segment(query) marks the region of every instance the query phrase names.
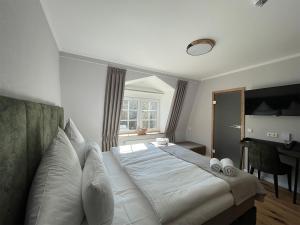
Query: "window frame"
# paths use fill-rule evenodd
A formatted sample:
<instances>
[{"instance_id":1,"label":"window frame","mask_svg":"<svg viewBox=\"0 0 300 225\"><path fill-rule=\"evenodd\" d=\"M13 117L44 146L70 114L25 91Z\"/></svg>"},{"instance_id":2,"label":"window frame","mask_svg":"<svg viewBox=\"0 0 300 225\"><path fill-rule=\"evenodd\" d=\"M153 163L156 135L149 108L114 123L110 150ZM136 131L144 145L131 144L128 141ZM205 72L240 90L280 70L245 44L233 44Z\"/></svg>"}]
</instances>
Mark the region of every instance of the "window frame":
<instances>
[{"instance_id":1,"label":"window frame","mask_svg":"<svg viewBox=\"0 0 300 225\"><path fill-rule=\"evenodd\" d=\"M138 97L124 96L122 104L121 112L123 109L123 104L124 100L129 100L127 101L133 100L137 100L138 104L137 111L137 120L130 120L129 117L129 111L134 111L129 109L129 101L128 103L128 107L127 111L128 113L128 117L127 115L128 120L121 120L121 118L120 117L120 122L123 121L127 121L127 122L129 128L129 121L137 121L137 127L142 127L142 124L144 120L142 118L142 111L141 105L143 101L147 101L149 105L150 102L156 102L157 104L157 110L147 110L149 114L152 111L156 111L157 113L156 124L156 128L147 128L147 133L154 132L160 132L160 99L143 97ZM137 133L137 130L121 130L120 127L120 123L119 125L119 134L132 134ZM149 119L148 126L151 120ZM150 114L149 117L150 119Z\"/></svg>"}]
</instances>

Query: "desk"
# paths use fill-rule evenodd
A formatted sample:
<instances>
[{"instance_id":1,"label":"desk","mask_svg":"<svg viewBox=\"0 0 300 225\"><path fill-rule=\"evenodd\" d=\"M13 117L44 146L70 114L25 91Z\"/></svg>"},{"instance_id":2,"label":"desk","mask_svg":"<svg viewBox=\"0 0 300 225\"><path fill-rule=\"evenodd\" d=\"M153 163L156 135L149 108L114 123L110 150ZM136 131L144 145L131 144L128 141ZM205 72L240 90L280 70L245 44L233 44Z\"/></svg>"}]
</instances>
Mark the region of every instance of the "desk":
<instances>
[{"instance_id":1,"label":"desk","mask_svg":"<svg viewBox=\"0 0 300 225\"><path fill-rule=\"evenodd\" d=\"M279 154L284 155L288 157L296 159L295 160L295 175L294 186L293 203L296 204L297 198L297 190L298 178L299 168L300 150L300 145L298 142L298 144L294 146L294 148L290 150L286 150L284 147L280 146L277 147Z\"/></svg>"},{"instance_id":2,"label":"desk","mask_svg":"<svg viewBox=\"0 0 300 225\"><path fill-rule=\"evenodd\" d=\"M263 143L271 145L275 147L278 151L280 155L282 155L295 159L295 175L294 184L293 199L293 203L296 204L297 200L297 189L299 170L300 150L300 143L298 142L292 148L288 150L286 149L284 144L282 143L269 141L251 138L246 138L240 142L243 144L247 142L247 141L251 141ZM243 149L244 149L242 145L242 157L244 157L244 153ZM240 168L244 163L243 164L243 159L241 159Z\"/></svg>"}]
</instances>

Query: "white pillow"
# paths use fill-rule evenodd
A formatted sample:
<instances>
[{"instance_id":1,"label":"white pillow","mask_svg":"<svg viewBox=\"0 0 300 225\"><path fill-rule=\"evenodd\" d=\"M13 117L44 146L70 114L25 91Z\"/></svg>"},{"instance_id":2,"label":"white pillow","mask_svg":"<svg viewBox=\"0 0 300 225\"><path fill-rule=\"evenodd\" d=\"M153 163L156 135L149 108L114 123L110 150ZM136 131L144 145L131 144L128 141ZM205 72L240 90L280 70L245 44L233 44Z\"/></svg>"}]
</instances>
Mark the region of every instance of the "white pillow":
<instances>
[{"instance_id":1,"label":"white pillow","mask_svg":"<svg viewBox=\"0 0 300 225\"><path fill-rule=\"evenodd\" d=\"M58 134L44 155L39 166L32 184L28 200L25 222L26 225L64 225L69 224L76 225L80 225L84 216L81 194L82 170L77 155L70 142L63 130L59 128Z\"/></svg>"},{"instance_id":2,"label":"white pillow","mask_svg":"<svg viewBox=\"0 0 300 225\"><path fill-rule=\"evenodd\" d=\"M110 183L106 173L106 170L101 157L93 148L88 153L87 157L83 171L82 184L82 194L83 206L86 218L89 225L111 225L113 220L114 210L114 201Z\"/></svg>"},{"instance_id":3,"label":"white pillow","mask_svg":"<svg viewBox=\"0 0 300 225\"><path fill-rule=\"evenodd\" d=\"M78 143L82 143L86 141L85 140L75 124L72 120L73 119L69 118L65 127L65 131L70 140L74 141Z\"/></svg>"},{"instance_id":4,"label":"white pillow","mask_svg":"<svg viewBox=\"0 0 300 225\"><path fill-rule=\"evenodd\" d=\"M102 156L102 152L100 147L99 144L93 141L87 141L86 144L85 150L86 148L85 161L86 161L87 156L90 149L94 149L100 156L101 158Z\"/></svg>"},{"instance_id":5,"label":"white pillow","mask_svg":"<svg viewBox=\"0 0 300 225\"><path fill-rule=\"evenodd\" d=\"M74 122L70 119L68 119L68 121L65 127L65 132L72 144L75 149L77 154L82 168L83 168L85 160L86 149L87 151L85 144L86 146L85 140L78 129Z\"/></svg>"}]
</instances>

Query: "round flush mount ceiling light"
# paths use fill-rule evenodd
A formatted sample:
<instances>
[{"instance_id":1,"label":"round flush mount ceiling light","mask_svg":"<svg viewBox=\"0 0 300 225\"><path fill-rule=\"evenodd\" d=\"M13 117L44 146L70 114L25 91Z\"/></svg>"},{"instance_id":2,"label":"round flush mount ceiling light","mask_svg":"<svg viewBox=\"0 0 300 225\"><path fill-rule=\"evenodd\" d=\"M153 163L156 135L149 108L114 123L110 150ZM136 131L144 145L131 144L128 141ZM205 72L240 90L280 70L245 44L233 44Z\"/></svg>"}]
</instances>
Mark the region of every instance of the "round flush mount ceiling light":
<instances>
[{"instance_id":1,"label":"round flush mount ceiling light","mask_svg":"<svg viewBox=\"0 0 300 225\"><path fill-rule=\"evenodd\" d=\"M252 0L254 5L260 7L264 6L264 4L269 0Z\"/></svg>"},{"instance_id":2,"label":"round flush mount ceiling light","mask_svg":"<svg viewBox=\"0 0 300 225\"><path fill-rule=\"evenodd\" d=\"M192 56L197 56L205 54L211 51L215 45L216 44L215 40L211 39L199 39L192 42L188 45L186 50L187 54L191 55Z\"/></svg>"}]
</instances>

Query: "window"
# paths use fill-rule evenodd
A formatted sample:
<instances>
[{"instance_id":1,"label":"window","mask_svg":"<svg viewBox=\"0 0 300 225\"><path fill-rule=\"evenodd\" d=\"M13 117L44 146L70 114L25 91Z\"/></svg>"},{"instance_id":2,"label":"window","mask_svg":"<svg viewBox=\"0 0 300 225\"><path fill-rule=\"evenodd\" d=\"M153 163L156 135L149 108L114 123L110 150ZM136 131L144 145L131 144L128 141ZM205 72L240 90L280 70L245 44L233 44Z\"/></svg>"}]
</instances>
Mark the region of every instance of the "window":
<instances>
[{"instance_id":1,"label":"window","mask_svg":"<svg viewBox=\"0 0 300 225\"><path fill-rule=\"evenodd\" d=\"M138 100L136 99L124 99L123 101L121 114L120 123L120 131L132 130L136 130L137 129L138 119Z\"/></svg>"},{"instance_id":2,"label":"window","mask_svg":"<svg viewBox=\"0 0 300 225\"><path fill-rule=\"evenodd\" d=\"M159 100L155 99L137 98L125 97L123 101L120 122L120 133L126 133L135 132L139 128L146 128L150 131L159 131Z\"/></svg>"}]
</instances>

